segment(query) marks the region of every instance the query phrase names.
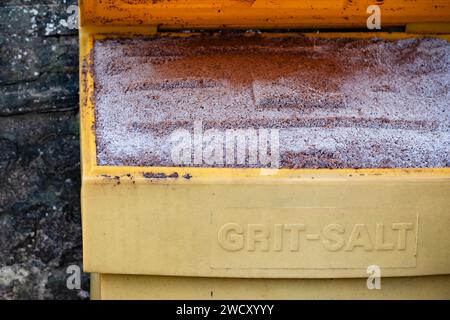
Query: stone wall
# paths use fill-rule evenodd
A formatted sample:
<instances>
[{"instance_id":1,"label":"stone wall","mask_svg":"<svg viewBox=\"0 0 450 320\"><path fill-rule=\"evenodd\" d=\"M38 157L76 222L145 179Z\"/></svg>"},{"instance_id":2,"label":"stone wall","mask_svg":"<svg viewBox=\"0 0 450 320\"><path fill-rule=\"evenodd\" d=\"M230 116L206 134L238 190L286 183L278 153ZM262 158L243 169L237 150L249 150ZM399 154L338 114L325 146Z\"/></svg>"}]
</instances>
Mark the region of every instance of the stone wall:
<instances>
[{"instance_id":1,"label":"stone wall","mask_svg":"<svg viewBox=\"0 0 450 320\"><path fill-rule=\"evenodd\" d=\"M66 268L71 265L81 266L82 255L80 209L80 171L78 103L78 45L77 30L67 28L62 20L66 20L71 14L67 12L68 6L76 4L76 0L0 0L0 299L86 299L89 285L87 276L83 275L82 290L69 290L66 286Z\"/></svg>"}]
</instances>

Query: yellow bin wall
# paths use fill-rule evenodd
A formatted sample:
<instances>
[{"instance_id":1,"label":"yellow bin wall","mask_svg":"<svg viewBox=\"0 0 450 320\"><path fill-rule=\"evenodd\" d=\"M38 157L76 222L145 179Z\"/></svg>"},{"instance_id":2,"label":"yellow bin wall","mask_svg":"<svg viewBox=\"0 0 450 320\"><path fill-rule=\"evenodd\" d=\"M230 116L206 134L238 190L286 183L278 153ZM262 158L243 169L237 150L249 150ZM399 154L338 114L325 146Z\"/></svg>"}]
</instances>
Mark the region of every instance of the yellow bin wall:
<instances>
[{"instance_id":1,"label":"yellow bin wall","mask_svg":"<svg viewBox=\"0 0 450 320\"><path fill-rule=\"evenodd\" d=\"M94 86L92 71L92 51L94 39L110 36L154 35L158 25L168 27L271 27L344 26L348 27L365 25L365 18L354 8L367 6L367 1L314 1L314 7L309 10L293 1L219 1L172 2L138 1L140 5L127 1L81 1L80 55L82 167L83 171L82 206L84 258L84 271L102 274L94 277L94 296L106 298L204 298L213 287L217 298L329 298L372 297L393 298L428 297L449 298L450 244L450 169L355 169L321 170L288 169L276 170L243 169L103 167L96 164ZM446 1L415 1L413 6L405 1L384 0L383 8L403 8L387 10L386 21L394 25L406 25L409 32L432 32L437 28L442 31L450 20L450 4ZM380 266L387 290L374 293L365 287L366 268L373 264ZM327 33L306 35L325 37L378 37L396 39L420 36L412 33ZM178 172L178 178L148 179L144 173L172 174ZM343 19L342 10L350 13ZM441 38L449 39L448 34L441 34ZM419 285L429 289L420 292ZM435 4L443 10L434 10ZM188 36L175 33L171 36Z\"/></svg>"},{"instance_id":2,"label":"yellow bin wall","mask_svg":"<svg viewBox=\"0 0 450 320\"><path fill-rule=\"evenodd\" d=\"M97 288L91 291L93 299L116 300L144 300L148 299L163 300L194 299L208 300L275 299L284 299L288 300L299 299L450 299L450 276L437 276L394 278L388 278L382 279L380 289L367 289L366 279L251 279L195 278L181 277L141 276L96 274L93 281L93 286Z\"/></svg>"}]
</instances>

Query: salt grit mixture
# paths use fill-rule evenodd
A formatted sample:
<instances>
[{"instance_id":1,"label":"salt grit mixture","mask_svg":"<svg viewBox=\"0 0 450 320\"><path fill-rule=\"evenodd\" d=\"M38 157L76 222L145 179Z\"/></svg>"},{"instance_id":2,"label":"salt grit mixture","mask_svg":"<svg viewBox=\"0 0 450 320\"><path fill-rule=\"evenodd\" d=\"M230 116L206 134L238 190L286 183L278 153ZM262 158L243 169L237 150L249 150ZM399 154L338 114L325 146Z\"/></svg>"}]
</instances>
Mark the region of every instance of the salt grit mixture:
<instances>
[{"instance_id":1,"label":"salt grit mixture","mask_svg":"<svg viewBox=\"0 0 450 320\"><path fill-rule=\"evenodd\" d=\"M205 132L212 128L217 135L225 135L232 129L248 129L266 142L268 155L275 155L276 145L269 140L279 133L279 166L285 168L416 168L450 167L450 43L437 39L411 39L395 41L380 40L322 39L237 34L231 35L207 35L184 37L169 37L97 40L94 47L97 157L99 165L126 166L175 166L173 154L174 144L189 141L188 136L174 138L174 132L192 134L192 156L199 146L207 148L207 142L194 138L194 126ZM183 165L207 167L264 167L263 162L253 163L247 155L245 163L226 163L224 150L224 160L213 163L209 161L187 163ZM223 150L227 148L224 137ZM183 148L184 155L190 150Z\"/></svg>"}]
</instances>

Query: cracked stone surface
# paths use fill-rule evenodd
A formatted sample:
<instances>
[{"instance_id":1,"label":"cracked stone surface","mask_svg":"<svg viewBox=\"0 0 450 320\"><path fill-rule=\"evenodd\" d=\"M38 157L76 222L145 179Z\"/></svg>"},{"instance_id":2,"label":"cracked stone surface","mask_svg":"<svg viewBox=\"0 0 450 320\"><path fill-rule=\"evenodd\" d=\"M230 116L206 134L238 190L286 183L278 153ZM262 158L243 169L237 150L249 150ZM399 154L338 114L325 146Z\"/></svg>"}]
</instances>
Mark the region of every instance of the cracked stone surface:
<instances>
[{"instance_id":1,"label":"cracked stone surface","mask_svg":"<svg viewBox=\"0 0 450 320\"><path fill-rule=\"evenodd\" d=\"M80 202L79 194L80 184L78 97L78 47L77 30L67 28L59 21L68 19L67 8L77 2L73 0L1 0L0 5L0 245L0 299L84 299L88 297L89 280L86 274L82 276L81 290L69 290L66 286L66 268L71 265L82 265Z\"/></svg>"}]
</instances>

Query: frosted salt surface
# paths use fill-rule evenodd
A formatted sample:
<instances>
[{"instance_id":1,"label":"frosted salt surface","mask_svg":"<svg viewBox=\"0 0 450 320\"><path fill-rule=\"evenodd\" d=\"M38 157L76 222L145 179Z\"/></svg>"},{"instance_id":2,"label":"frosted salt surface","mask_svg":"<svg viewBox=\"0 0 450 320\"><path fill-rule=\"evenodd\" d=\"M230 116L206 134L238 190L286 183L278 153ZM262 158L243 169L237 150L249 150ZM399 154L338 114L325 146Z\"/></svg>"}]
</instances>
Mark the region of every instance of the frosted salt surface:
<instances>
[{"instance_id":1,"label":"frosted salt surface","mask_svg":"<svg viewBox=\"0 0 450 320\"><path fill-rule=\"evenodd\" d=\"M407 168L448 167L450 163L450 44L444 40L432 39L412 39L395 41L335 39L307 39L300 37L281 38L243 35L217 35L180 38L168 37L144 39L98 40L94 48L97 157L99 165L158 166L175 166L172 155L174 144L172 137L175 130L185 129L193 134L194 122L201 122L203 130L216 129L223 133L228 129L279 129L280 166L286 168ZM225 163L192 163L187 165L207 167L263 167L260 163L229 164Z\"/></svg>"}]
</instances>

